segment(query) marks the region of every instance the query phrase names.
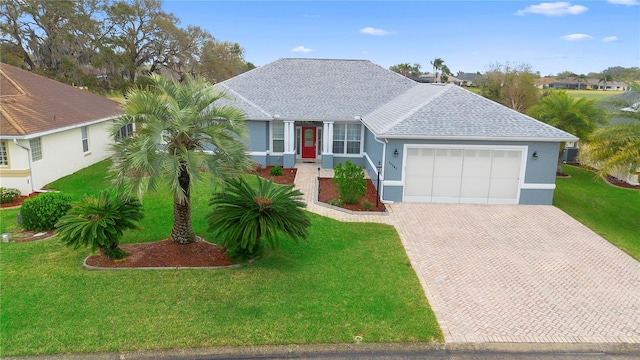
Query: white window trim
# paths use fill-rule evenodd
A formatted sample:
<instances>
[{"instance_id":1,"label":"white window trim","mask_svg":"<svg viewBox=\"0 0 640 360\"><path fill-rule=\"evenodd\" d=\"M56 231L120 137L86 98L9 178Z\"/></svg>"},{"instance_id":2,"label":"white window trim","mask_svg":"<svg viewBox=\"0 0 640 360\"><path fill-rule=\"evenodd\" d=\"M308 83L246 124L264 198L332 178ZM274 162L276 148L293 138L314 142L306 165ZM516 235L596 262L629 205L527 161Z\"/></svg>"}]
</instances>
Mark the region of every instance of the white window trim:
<instances>
[{"instance_id":1,"label":"white window trim","mask_svg":"<svg viewBox=\"0 0 640 360\"><path fill-rule=\"evenodd\" d=\"M284 121L273 121L268 124L270 124L269 129L269 153L272 154L276 154L280 155L285 153L284 152L275 152L273 148L273 141L276 140L282 140L283 142L283 150L285 150L286 150L285 145L285 136L286 138L285 129L286 127ZM274 136L274 124L277 124L276 123L280 124L281 123L283 127L283 138L281 139L275 139Z\"/></svg>"},{"instance_id":2,"label":"white window trim","mask_svg":"<svg viewBox=\"0 0 640 360\"><path fill-rule=\"evenodd\" d=\"M333 152L333 146L335 139L334 140L335 131L332 131L330 148L332 153L334 157L360 157L364 156L364 127L362 123L358 122L351 122L347 123L334 123L332 128L335 128L335 125L345 125L345 136L343 141L344 143L344 153L337 153ZM346 126L349 125L360 125L360 141L359 139L360 147L358 153L347 153L347 133Z\"/></svg>"},{"instance_id":3,"label":"white window trim","mask_svg":"<svg viewBox=\"0 0 640 360\"><path fill-rule=\"evenodd\" d=\"M87 126L84 126L80 128L81 136L81 142L83 153L85 154L90 152L89 134L89 130ZM86 140L86 150L85 150L84 146Z\"/></svg>"}]
</instances>

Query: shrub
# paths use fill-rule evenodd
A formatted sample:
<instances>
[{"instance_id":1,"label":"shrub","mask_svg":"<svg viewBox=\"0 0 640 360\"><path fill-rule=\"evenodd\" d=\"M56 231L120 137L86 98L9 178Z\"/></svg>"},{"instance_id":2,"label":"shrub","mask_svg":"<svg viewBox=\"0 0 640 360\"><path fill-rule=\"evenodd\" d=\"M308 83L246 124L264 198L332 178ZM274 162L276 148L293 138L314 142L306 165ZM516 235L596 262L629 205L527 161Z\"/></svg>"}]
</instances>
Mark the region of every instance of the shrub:
<instances>
[{"instance_id":1,"label":"shrub","mask_svg":"<svg viewBox=\"0 0 640 360\"><path fill-rule=\"evenodd\" d=\"M21 195L21 193L18 189L12 188L8 188L0 187L0 203L4 204L6 203L10 203L15 199Z\"/></svg>"},{"instance_id":2,"label":"shrub","mask_svg":"<svg viewBox=\"0 0 640 360\"><path fill-rule=\"evenodd\" d=\"M344 164L340 163L334 167L334 176L333 181L338 188L338 192L343 202L349 204L355 204L366 194L366 182L363 169L353 163L348 159Z\"/></svg>"},{"instance_id":3,"label":"shrub","mask_svg":"<svg viewBox=\"0 0 640 360\"><path fill-rule=\"evenodd\" d=\"M370 201L366 200L364 200L361 205L363 210L367 211L371 210L372 206L372 203Z\"/></svg>"},{"instance_id":4,"label":"shrub","mask_svg":"<svg viewBox=\"0 0 640 360\"><path fill-rule=\"evenodd\" d=\"M279 176L283 175L283 170L281 166L275 166L271 168L269 172L271 176Z\"/></svg>"},{"instance_id":5,"label":"shrub","mask_svg":"<svg viewBox=\"0 0 640 360\"><path fill-rule=\"evenodd\" d=\"M330 200L329 200L328 204L331 205L335 206L340 207L343 205L343 201L339 198L335 198Z\"/></svg>"},{"instance_id":6,"label":"shrub","mask_svg":"<svg viewBox=\"0 0 640 360\"><path fill-rule=\"evenodd\" d=\"M20 212L22 220L22 224L25 229L35 231L44 231L53 230L57 221L71 208L70 199L68 196L58 192L47 192L32 198L26 199L21 207Z\"/></svg>"},{"instance_id":7,"label":"shrub","mask_svg":"<svg viewBox=\"0 0 640 360\"><path fill-rule=\"evenodd\" d=\"M73 206L68 215L62 216L56 225L59 236L64 243L75 248L84 247L89 247L93 250L99 249L107 256L112 259L120 259L126 256L125 252L117 246L125 230L137 228L136 222L143 218L142 205L137 199L118 194L114 194L107 190L102 190L97 198L85 196L83 200Z\"/></svg>"},{"instance_id":8,"label":"shrub","mask_svg":"<svg viewBox=\"0 0 640 360\"><path fill-rule=\"evenodd\" d=\"M223 192L215 193L209 203L212 210L207 219L210 231L220 240L219 244L227 248L227 255L234 260L240 260L254 258L262 252L265 243L272 248L277 248L279 244L279 234L284 234L296 240L306 239L311 222L303 210L306 205L301 199L302 193L291 185L285 186L280 186L257 176L257 188L253 188L244 178L228 180Z\"/></svg>"}]
</instances>

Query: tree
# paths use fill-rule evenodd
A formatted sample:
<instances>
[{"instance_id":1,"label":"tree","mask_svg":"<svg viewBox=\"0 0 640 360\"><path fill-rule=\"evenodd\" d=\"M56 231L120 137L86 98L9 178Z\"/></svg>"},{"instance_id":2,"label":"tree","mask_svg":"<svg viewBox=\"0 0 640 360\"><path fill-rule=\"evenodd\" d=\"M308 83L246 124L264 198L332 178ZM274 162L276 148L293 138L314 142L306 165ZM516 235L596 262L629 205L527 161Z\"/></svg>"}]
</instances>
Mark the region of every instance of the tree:
<instances>
[{"instance_id":1,"label":"tree","mask_svg":"<svg viewBox=\"0 0 640 360\"><path fill-rule=\"evenodd\" d=\"M512 65L508 63L505 66L497 63L480 79L479 85L481 89L481 95L487 98L502 104L524 114L530 106L538 102L540 98L540 91L535 86L535 80L538 76L532 72L530 64L518 64Z\"/></svg>"},{"instance_id":2,"label":"tree","mask_svg":"<svg viewBox=\"0 0 640 360\"><path fill-rule=\"evenodd\" d=\"M576 75L575 78L578 83L578 90L582 89L581 88L581 83L585 82L586 83L588 79L588 77L584 74L579 74L581 75Z\"/></svg>"},{"instance_id":3,"label":"tree","mask_svg":"<svg viewBox=\"0 0 640 360\"><path fill-rule=\"evenodd\" d=\"M603 86L603 90L607 91L607 83L613 81L613 76L605 71L601 74L599 75L598 79L598 83L603 83L604 87Z\"/></svg>"},{"instance_id":4,"label":"tree","mask_svg":"<svg viewBox=\"0 0 640 360\"><path fill-rule=\"evenodd\" d=\"M111 259L122 259L126 254L123 250L119 249L119 241L126 229L137 229L137 222L143 219L142 204L135 198L113 193L108 190L102 190L97 198L85 196L83 200L73 206L68 213L60 218L56 225L58 235L63 243L75 248L84 247L90 247L94 251L98 249Z\"/></svg>"},{"instance_id":5,"label":"tree","mask_svg":"<svg viewBox=\"0 0 640 360\"><path fill-rule=\"evenodd\" d=\"M438 72L442 67L444 64L444 60L440 58L436 58L430 62L433 67L434 77L434 82L438 83Z\"/></svg>"},{"instance_id":6,"label":"tree","mask_svg":"<svg viewBox=\"0 0 640 360\"><path fill-rule=\"evenodd\" d=\"M247 70L247 65L244 61L244 49L238 43L224 42L219 42L211 39L203 44L202 52L199 66L197 69L198 73L210 82L215 83L223 81L235 76Z\"/></svg>"},{"instance_id":7,"label":"tree","mask_svg":"<svg viewBox=\"0 0 640 360\"><path fill-rule=\"evenodd\" d=\"M155 74L148 77L146 89L136 89L130 92L124 107L124 113L115 120L112 131L116 143L112 146L113 160L112 172L115 179L115 185L137 193L139 197L148 189L158 189L163 182L169 186L173 196L173 208L174 220L171 235L172 240L181 244L191 243L196 239L191 220L191 189L193 182L207 179L219 183L230 177L236 176L248 169L249 162L243 141L246 131L243 115L238 109L228 106L217 107L215 103L224 97L205 81L187 77L183 83L173 80L169 80ZM131 137L116 137L122 127L136 123L136 130Z\"/></svg>"},{"instance_id":8,"label":"tree","mask_svg":"<svg viewBox=\"0 0 640 360\"><path fill-rule=\"evenodd\" d=\"M260 253L265 241L272 249L279 246L279 234L284 233L295 240L306 239L311 222L303 210L306 205L301 198L303 194L292 185L284 186L277 185L257 176L257 188L252 187L244 178L233 179L228 182L223 191L217 192L210 201L212 211L207 217L209 228L221 241L221 245L227 246L227 254L233 258L252 258Z\"/></svg>"},{"instance_id":9,"label":"tree","mask_svg":"<svg viewBox=\"0 0 640 360\"><path fill-rule=\"evenodd\" d=\"M441 80L443 83L447 83L448 81L449 75L452 75L450 70L447 66L443 64L441 68Z\"/></svg>"},{"instance_id":10,"label":"tree","mask_svg":"<svg viewBox=\"0 0 640 360\"><path fill-rule=\"evenodd\" d=\"M601 107L597 105L597 101L593 99L582 98L577 101L564 90L550 90L547 94L540 102L529 109L528 114L533 117L552 126L570 133L583 140L587 140L590 134L597 129L599 124L606 124L606 111ZM565 144L562 143L559 150L557 172L562 174L562 156Z\"/></svg>"},{"instance_id":11,"label":"tree","mask_svg":"<svg viewBox=\"0 0 640 360\"><path fill-rule=\"evenodd\" d=\"M413 65L409 63L400 63L402 64L393 65L388 69L400 74L406 77L418 77L422 74L420 70L421 66L419 63L414 63Z\"/></svg>"},{"instance_id":12,"label":"tree","mask_svg":"<svg viewBox=\"0 0 640 360\"><path fill-rule=\"evenodd\" d=\"M565 71L561 72L556 75L556 79L560 79L558 80L564 79L576 77L576 74L570 71Z\"/></svg>"},{"instance_id":13,"label":"tree","mask_svg":"<svg viewBox=\"0 0 640 360\"><path fill-rule=\"evenodd\" d=\"M616 124L599 129L592 134L587 143L587 145L581 148L581 157L594 166L599 169L599 174L606 175L611 173L619 169L625 169L630 173L638 171L640 167L640 122L633 122L631 123Z\"/></svg>"}]
</instances>

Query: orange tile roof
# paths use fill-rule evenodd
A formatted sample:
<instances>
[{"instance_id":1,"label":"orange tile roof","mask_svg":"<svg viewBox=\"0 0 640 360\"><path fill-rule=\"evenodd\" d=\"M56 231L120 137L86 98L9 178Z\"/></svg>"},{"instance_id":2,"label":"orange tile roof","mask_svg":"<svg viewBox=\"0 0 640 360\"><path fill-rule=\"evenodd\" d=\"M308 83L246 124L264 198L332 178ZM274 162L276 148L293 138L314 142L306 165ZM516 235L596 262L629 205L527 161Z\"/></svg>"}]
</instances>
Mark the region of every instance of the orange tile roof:
<instances>
[{"instance_id":1,"label":"orange tile roof","mask_svg":"<svg viewBox=\"0 0 640 360\"><path fill-rule=\"evenodd\" d=\"M115 116L121 113L120 104L106 98L9 65L0 63L0 136L24 136L82 124Z\"/></svg>"}]
</instances>

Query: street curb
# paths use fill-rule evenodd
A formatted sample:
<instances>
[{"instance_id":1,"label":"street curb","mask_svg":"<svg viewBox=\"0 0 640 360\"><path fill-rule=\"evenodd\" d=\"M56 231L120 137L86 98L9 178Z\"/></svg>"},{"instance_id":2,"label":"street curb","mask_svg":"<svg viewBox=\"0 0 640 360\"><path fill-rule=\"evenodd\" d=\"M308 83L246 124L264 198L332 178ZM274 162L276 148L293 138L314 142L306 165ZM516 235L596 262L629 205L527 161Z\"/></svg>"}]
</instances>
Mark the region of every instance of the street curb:
<instances>
[{"instance_id":1,"label":"street curb","mask_svg":"<svg viewBox=\"0 0 640 360\"><path fill-rule=\"evenodd\" d=\"M77 360L81 359L94 360L135 360L181 358L233 359L256 358L270 358L315 357L326 355L330 357L356 355L361 357L368 355L372 357L380 356L409 355L436 355L440 356L462 354L496 355L496 356L529 354L548 355L587 355L591 356L618 355L635 356L640 357L640 344L600 343L392 343L390 344L331 344L309 345L273 345L176 349L73 354L44 355L17 357L3 357L7 360Z\"/></svg>"}]
</instances>

